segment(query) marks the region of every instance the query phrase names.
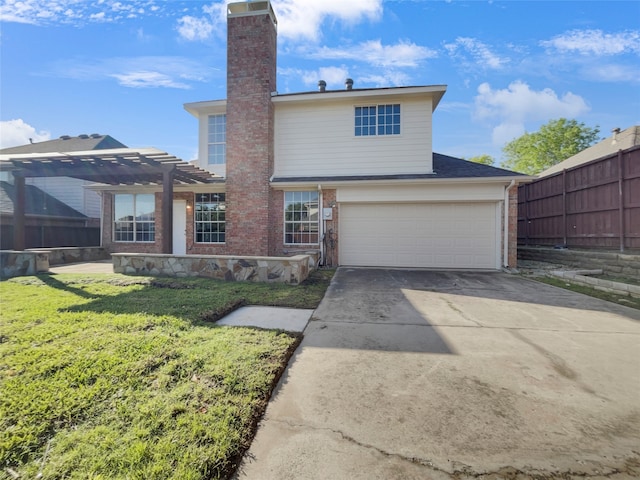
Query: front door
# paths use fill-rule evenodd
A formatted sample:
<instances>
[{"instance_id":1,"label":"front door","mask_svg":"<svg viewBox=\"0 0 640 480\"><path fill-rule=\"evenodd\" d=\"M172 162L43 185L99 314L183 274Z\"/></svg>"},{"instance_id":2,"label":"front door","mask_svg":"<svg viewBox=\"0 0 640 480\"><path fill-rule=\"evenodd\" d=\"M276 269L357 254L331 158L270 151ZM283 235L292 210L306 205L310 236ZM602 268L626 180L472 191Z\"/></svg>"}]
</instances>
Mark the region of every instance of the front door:
<instances>
[{"instance_id":1,"label":"front door","mask_svg":"<svg viewBox=\"0 0 640 480\"><path fill-rule=\"evenodd\" d=\"M173 200L173 255L186 255L186 200Z\"/></svg>"}]
</instances>

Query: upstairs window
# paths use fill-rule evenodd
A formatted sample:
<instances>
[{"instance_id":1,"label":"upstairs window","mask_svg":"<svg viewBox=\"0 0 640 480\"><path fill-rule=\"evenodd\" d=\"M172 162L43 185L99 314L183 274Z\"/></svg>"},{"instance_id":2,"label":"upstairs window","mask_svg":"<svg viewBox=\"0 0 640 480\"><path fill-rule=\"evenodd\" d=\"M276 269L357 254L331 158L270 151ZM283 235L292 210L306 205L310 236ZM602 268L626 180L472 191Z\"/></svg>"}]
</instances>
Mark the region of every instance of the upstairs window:
<instances>
[{"instance_id":1,"label":"upstairs window","mask_svg":"<svg viewBox=\"0 0 640 480\"><path fill-rule=\"evenodd\" d=\"M383 105L361 106L355 107L355 136L369 136L400 135L400 104L385 104Z\"/></svg>"},{"instance_id":2,"label":"upstairs window","mask_svg":"<svg viewBox=\"0 0 640 480\"><path fill-rule=\"evenodd\" d=\"M318 244L319 240L319 218L318 191L297 191L295 192L285 192L284 215L285 244Z\"/></svg>"},{"instance_id":3,"label":"upstairs window","mask_svg":"<svg viewBox=\"0 0 640 480\"><path fill-rule=\"evenodd\" d=\"M226 163L226 114L219 115L210 115L208 118L208 164L215 164L217 165Z\"/></svg>"},{"instance_id":4,"label":"upstairs window","mask_svg":"<svg viewBox=\"0 0 640 480\"><path fill-rule=\"evenodd\" d=\"M114 194L114 241L119 242L154 242L155 238L155 194Z\"/></svg>"}]
</instances>

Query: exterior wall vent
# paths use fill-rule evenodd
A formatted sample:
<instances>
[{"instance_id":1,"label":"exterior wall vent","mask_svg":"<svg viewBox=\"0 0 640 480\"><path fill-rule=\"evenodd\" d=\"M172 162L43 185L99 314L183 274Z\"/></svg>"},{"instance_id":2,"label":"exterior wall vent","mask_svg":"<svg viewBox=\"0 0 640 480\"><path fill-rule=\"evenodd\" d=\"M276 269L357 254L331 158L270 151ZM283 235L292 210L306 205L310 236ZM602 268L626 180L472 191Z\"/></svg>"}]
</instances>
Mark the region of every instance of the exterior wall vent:
<instances>
[{"instance_id":1,"label":"exterior wall vent","mask_svg":"<svg viewBox=\"0 0 640 480\"><path fill-rule=\"evenodd\" d=\"M352 90L353 88L353 83L354 83L353 79L349 78L347 78L345 82L346 89L348 90Z\"/></svg>"},{"instance_id":2,"label":"exterior wall vent","mask_svg":"<svg viewBox=\"0 0 640 480\"><path fill-rule=\"evenodd\" d=\"M326 83L324 80L320 80L318 83L318 88L319 92L325 92L326 90Z\"/></svg>"}]
</instances>

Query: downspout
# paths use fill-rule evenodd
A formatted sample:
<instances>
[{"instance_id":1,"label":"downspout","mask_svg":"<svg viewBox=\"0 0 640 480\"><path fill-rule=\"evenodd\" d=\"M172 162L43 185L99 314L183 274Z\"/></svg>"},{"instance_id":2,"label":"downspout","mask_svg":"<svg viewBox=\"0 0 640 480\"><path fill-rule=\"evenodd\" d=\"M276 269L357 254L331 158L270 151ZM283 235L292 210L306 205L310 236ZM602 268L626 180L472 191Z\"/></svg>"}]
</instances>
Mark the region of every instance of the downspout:
<instances>
[{"instance_id":1,"label":"downspout","mask_svg":"<svg viewBox=\"0 0 640 480\"><path fill-rule=\"evenodd\" d=\"M325 243L324 240L325 222L323 213L323 199L322 188L321 184L318 184L318 190L319 194L318 205L319 227L319 236L320 256L318 266L324 265L325 261L325 254L324 247Z\"/></svg>"},{"instance_id":2,"label":"downspout","mask_svg":"<svg viewBox=\"0 0 640 480\"><path fill-rule=\"evenodd\" d=\"M104 206L103 204L104 200L104 196L102 191L98 192L97 192L100 197L100 218L99 247L103 247L103 239L104 219Z\"/></svg>"},{"instance_id":3,"label":"downspout","mask_svg":"<svg viewBox=\"0 0 640 480\"><path fill-rule=\"evenodd\" d=\"M511 180L510 184L506 187L505 191L504 206L504 229L503 236L504 234L503 245L503 261L502 263L504 267L508 267L508 254L509 240L508 236L509 234L509 190L516 184L515 180Z\"/></svg>"}]
</instances>

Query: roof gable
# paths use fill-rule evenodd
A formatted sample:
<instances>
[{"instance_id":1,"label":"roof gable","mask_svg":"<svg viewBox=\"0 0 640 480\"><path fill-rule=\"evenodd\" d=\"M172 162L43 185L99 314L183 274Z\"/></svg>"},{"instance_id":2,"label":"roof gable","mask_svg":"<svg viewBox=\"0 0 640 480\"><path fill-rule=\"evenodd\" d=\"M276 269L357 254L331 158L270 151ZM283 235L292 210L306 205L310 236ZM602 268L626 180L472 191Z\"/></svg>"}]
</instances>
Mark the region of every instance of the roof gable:
<instances>
[{"instance_id":1,"label":"roof gable","mask_svg":"<svg viewBox=\"0 0 640 480\"><path fill-rule=\"evenodd\" d=\"M109 135L92 134L90 135L80 135L76 137L72 137L65 135L57 139L34 143L2 149L0 150L0 154L42 153L57 152L85 151L109 149L122 148L126 148L126 146Z\"/></svg>"}]
</instances>

